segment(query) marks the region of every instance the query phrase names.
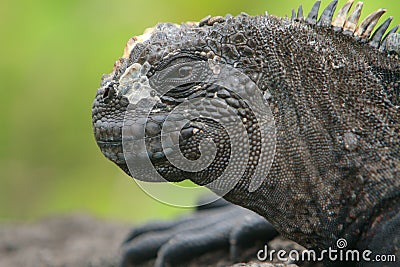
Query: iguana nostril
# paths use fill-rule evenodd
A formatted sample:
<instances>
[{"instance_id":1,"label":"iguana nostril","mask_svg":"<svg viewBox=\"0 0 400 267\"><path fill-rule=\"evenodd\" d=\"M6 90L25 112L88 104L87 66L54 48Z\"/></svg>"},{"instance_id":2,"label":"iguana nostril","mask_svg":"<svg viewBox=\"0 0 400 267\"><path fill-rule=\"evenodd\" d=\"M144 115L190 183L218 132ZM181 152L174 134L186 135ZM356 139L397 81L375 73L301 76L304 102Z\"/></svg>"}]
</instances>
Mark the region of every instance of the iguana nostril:
<instances>
[{"instance_id":1,"label":"iguana nostril","mask_svg":"<svg viewBox=\"0 0 400 267\"><path fill-rule=\"evenodd\" d=\"M109 94L109 90L111 89L107 88L106 88L103 94L103 99L106 98L108 98Z\"/></svg>"},{"instance_id":2,"label":"iguana nostril","mask_svg":"<svg viewBox=\"0 0 400 267\"><path fill-rule=\"evenodd\" d=\"M103 94L103 97L104 101L106 104L110 102L116 95L116 91L114 87L112 86L114 85L109 85L105 90Z\"/></svg>"}]
</instances>

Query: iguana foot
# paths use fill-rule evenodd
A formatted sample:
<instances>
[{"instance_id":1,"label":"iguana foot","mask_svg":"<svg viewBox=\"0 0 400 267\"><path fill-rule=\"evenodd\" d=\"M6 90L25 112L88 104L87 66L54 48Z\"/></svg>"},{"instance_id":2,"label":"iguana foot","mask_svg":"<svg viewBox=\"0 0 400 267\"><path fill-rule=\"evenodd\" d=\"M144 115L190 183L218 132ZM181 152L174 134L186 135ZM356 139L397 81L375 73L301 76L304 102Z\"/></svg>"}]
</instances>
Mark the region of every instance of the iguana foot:
<instances>
[{"instance_id":1,"label":"iguana foot","mask_svg":"<svg viewBox=\"0 0 400 267\"><path fill-rule=\"evenodd\" d=\"M194 214L174 221L152 222L136 228L130 233L123 246L123 257L121 263L122 267L142 265L153 259L157 267L181 264L206 253L211 253L220 250L229 251L231 261L234 262L240 259L239 254L241 250L249 246L254 245L255 241L260 240L267 242L279 234L264 218L246 209L230 204L218 204L214 204L212 208L197 210Z\"/></svg>"}]
</instances>

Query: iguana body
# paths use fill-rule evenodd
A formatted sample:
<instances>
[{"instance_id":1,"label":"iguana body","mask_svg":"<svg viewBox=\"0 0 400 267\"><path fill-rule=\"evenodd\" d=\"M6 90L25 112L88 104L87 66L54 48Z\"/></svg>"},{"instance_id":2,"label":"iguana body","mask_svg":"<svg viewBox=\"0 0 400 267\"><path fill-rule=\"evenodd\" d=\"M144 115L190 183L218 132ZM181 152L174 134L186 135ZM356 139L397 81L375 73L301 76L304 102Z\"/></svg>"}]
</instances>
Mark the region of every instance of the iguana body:
<instances>
[{"instance_id":1,"label":"iguana body","mask_svg":"<svg viewBox=\"0 0 400 267\"><path fill-rule=\"evenodd\" d=\"M151 96L134 93L141 76L151 77L169 67L194 61L222 62L247 75L262 91L275 120L276 148L273 163L262 184L253 192L249 191L249 180L262 155L257 144L260 140L260 132L249 112L240 112L247 108L235 94L211 84L188 82L188 86L164 94L153 92L159 101L156 108L146 117L132 119L133 127L142 127L146 134L146 145L150 159L157 171L166 179L173 182L189 179L200 185L215 180L228 165L230 152L229 140L220 141L229 137L215 124L201 118L186 126L179 142L180 149L185 157L195 161L200 155L198 144L206 138L211 138L217 145L216 159L205 170L194 173L180 170L170 164L164 152L160 153L159 135L163 116L183 101L197 97L221 100L238 111L236 115L243 121L249 137L251 157L239 182L224 198L233 203L256 212L265 218L283 235L310 249L321 250L334 245L339 238L346 238L351 248L370 249L375 253L399 254L400 164L400 64L396 42L398 35L392 33L383 41L382 36L391 20L386 21L370 39L370 32L383 11L378 11L356 29L360 6L346 19L349 3L339 12L338 17L331 23L333 11L338 1L333 1L317 22L318 2L307 19L303 19L301 10L290 20L267 15L252 17L245 15L207 18L199 23L173 24L160 24L142 36L133 38L128 42L124 55L116 64L112 73L104 77L93 107L93 125L96 138L103 153L130 175L122 150L122 127L128 104L134 103L139 110L141 100ZM177 73L185 78L193 71L182 68ZM131 80L131 73L139 77ZM135 73L137 65L141 73Z\"/></svg>"}]
</instances>

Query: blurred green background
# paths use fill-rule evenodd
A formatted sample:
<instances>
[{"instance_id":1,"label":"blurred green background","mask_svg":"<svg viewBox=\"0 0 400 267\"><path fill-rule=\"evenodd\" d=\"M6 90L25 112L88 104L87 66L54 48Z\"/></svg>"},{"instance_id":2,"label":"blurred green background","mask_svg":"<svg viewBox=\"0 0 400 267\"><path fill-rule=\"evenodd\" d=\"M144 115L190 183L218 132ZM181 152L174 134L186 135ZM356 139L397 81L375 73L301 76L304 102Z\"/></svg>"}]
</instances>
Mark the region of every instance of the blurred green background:
<instances>
[{"instance_id":1,"label":"blurred green background","mask_svg":"<svg viewBox=\"0 0 400 267\"><path fill-rule=\"evenodd\" d=\"M243 11L253 15L261 14L268 10L270 14L282 16L289 14L292 8L302 4L307 13L314 1L220 0L185 1L177 0L129 0L101 1L87 0L55 1L51 0L21 1L2 0L0 6L0 65L1 89L0 118L1 125L0 136L0 220L31 220L52 214L76 212L88 212L100 217L135 222L157 217L162 218L171 217L185 210L168 206L154 200L141 191L133 180L120 171L115 165L104 158L97 147L92 134L91 123L91 105L102 75L111 71L114 62L122 55L125 42L132 36L141 34L145 28L153 26L158 22L177 22L198 20L209 14L214 15L237 14ZM399 22L398 1L382 0L378 1L365 1L363 15L384 6L395 19L394 24ZM323 1L322 8L329 2Z\"/></svg>"}]
</instances>

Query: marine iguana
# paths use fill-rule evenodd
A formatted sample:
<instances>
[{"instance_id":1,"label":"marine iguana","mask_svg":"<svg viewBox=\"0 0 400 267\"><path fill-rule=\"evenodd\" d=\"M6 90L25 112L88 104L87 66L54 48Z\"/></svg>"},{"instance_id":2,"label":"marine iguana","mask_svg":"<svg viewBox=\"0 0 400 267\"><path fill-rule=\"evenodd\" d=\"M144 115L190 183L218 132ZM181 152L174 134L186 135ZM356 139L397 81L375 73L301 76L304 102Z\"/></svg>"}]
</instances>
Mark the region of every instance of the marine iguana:
<instances>
[{"instance_id":1,"label":"marine iguana","mask_svg":"<svg viewBox=\"0 0 400 267\"><path fill-rule=\"evenodd\" d=\"M167 181L176 182L188 179L200 185L214 184L210 188L228 201L241 207L230 205L173 222L149 224L135 230L131 235L123 262L124 266L135 265L149 258L157 257L156 266L169 266L175 258L210 251L219 246L230 246L232 255L237 256L237 242L247 235L260 235L269 239L277 235L271 225L281 234L309 249L321 251L329 247L337 248L337 240L346 239L348 248L372 251L373 255L393 253L400 261L400 70L398 25L386 33L393 18L388 18L371 34L379 19L386 10L378 9L359 24L362 2L348 15L354 0L349 0L333 18L338 1L334 0L324 10L318 19L320 1L316 2L308 16L304 18L301 6L291 19L268 15L250 16L244 13L237 16L207 17L200 21L180 24L161 23L128 41L123 56L115 64L111 74L104 75L93 104L92 117L95 138L103 154L131 176L148 181L161 181L148 175L145 162L150 162L158 175ZM208 163L207 167L190 170L176 166L170 156L175 147L190 162L196 163L200 158ZM238 71L241 75L224 76L229 82L227 88L209 77L220 73L221 67ZM247 155L232 164L236 167L222 183L214 183L229 167L234 153L241 156L242 146ZM247 141L237 142L225 126L235 122L247 137ZM213 159L200 147L205 143L214 143ZM261 170L261 179L252 184L259 166L269 165ZM163 133L174 135L166 146L161 137ZM184 105L177 113L174 108ZM255 90L262 92L258 98Z\"/></svg>"}]
</instances>

